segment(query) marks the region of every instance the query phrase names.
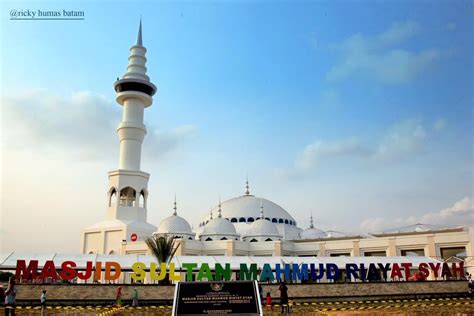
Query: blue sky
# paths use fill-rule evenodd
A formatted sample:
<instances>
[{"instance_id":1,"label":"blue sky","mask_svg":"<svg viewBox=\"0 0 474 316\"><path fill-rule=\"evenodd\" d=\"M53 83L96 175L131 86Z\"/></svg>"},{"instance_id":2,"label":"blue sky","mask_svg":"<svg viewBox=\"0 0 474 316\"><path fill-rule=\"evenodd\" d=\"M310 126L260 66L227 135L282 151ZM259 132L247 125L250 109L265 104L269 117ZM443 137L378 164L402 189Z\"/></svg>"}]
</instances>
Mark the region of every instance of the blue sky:
<instances>
[{"instance_id":1,"label":"blue sky","mask_svg":"<svg viewBox=\"0 0 474 316\"><path fill-rule=\"evenodd\" d=\"M105 218L106 172L117 167L118 143L115 128L120 119L120 107L115 104L112 83L125 72L129 50L136 38L138 20L142 15L144 43L148 50L148 74L159 88L153 106L144 113L148 134L144 144L143 170L151 173L149 221L157 225L170 211L175 191L182 214L195 224L201 215L216 203L219 195L226 199L243 193L245 177L249 175L252 193L275 201L292 213L302 228L307 226L312 211L320 228L364 232L385 228L390 223L403 225L425 220L453 225L473 224L473 89L472 4L465 1L321 1L131 2L20 2L3 2L1 22L1 59L3 200L2 217L12 223L20 223L23 216L39 216L36 212L61 219L66 214L78 214L73 234L67 244L47 238L47 249L78 250L81 228ZM85 21L11 21L8 13L12 10L80 10L85 12ZM36 202L54 192L55 199L46 207L15 199L19 185L29 191ZM0 233L13 240L16 233L3 226ZM45 235L46 227L31 228ZM28 249L28 245L14 244L19 249Z\"/></svg>"}]
</instances>

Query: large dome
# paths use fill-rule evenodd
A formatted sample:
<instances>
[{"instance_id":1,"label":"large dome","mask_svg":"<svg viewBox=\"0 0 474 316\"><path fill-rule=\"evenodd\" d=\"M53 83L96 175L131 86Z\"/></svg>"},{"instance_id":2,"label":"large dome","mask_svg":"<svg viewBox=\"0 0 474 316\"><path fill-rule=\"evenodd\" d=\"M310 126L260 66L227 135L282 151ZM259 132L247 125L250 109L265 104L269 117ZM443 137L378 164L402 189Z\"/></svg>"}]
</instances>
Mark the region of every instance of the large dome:
<instances>
[{"instance_id":1,"label":"large dome","mask_svg":"<svg viewBox=\"0 0 474 316\"><path fill-rule=\"evenodd\" d=\"M259 216L260 205L263 205L265 212L265 218L274 223L286 224L296 226L296 221L289 213L280 206L269 200L251 195L245 195L227 200L222 203L222 217L227 219L233 223L253 223ZM200 222L200 226L204 225L211 220L211 211L215 213L218 207L216 207L209 211Z\"/></svg>"}]
</instances>

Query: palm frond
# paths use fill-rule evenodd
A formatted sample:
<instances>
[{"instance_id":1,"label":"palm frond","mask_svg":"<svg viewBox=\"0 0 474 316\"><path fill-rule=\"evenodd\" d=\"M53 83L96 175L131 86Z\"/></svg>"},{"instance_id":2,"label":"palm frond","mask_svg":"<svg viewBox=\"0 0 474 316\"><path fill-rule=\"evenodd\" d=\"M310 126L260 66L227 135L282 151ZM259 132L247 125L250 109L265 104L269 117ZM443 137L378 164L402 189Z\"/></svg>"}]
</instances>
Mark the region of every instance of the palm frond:
<instances>
[{"instance_id":1,"label":"palm frond","mask_svg":"<svg viewBox=\"0 0 474 316\"><path fill-rule=\"evenodd\" d=\"M147 238L145 241L148 247L153 254L156 258L159 264L164 263L169 263L174 256L178 248L175 244L175 239L170 236L158 236L154 235Z\"/></svg>"}]
</instances>

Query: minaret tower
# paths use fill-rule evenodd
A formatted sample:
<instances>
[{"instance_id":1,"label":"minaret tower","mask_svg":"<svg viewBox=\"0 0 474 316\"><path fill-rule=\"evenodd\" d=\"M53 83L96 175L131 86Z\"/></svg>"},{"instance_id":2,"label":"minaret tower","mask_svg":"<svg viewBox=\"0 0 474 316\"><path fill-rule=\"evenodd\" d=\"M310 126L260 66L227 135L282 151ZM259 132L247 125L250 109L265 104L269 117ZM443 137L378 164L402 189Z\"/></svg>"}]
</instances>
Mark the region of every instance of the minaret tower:
<instances>
[{"instance_id":1,"label":"minaret tower","mask_svg":"<svg viewBox=\"0 0 474 316\"><path fill-rule=\"evenodd\" d=\"M130 48L130 54L126 73L114 83L117 103L122 106L122 118L117 128L118 137L120 142L120 149L118 169L109 172L108 204L106 221L93 225L85 230L83 252L92 252L105 253L116 252L123 241L137 241L142 240L151 235L157 228L147 222L147 207L149 174L140 170L142 144L147 131L143 121L145 108L150 107L153 102L152 98L156 91L156 87L147 75L146 60L145 55L147 51L143 45L142 36L142 26L141 19L136 44ZM99 231L100 235L93 238L87 234Z\"/></svg>"}]
</instances>

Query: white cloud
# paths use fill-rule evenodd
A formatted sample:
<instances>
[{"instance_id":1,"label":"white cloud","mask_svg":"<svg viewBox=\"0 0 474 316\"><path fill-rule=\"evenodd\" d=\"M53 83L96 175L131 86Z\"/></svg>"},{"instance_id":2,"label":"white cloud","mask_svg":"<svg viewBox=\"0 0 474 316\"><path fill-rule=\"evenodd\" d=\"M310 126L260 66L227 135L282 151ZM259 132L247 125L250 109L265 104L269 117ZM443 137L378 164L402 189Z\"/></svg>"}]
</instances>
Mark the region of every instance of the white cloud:
<instances>
[{"instance_id":1,"label":"white cloud","mask_svg":"<svg viewBox=\"0 0 474 316\"><path fill-rule=\"evenodd\" d=\"M441 118L440 118L436 120L433 126L434 130L439 131L443 130L443 128L444 130L446 126L446 122L445 119Z\"/></svg>"},{"instance_id":2,"label":"white cloud","mask_svg":"<svg viewBox=\"0 0 474 316\"><path fill-rule=\"evenodd\" d=\"M384 135L380 138L375 146L367 144L357 139L353 139L327 142L318 140L306 146L296 158L294 170L289 172L292 177L303 176L309 171L315 168L326 159L339 158L361 158L373 161L398 161L404 159L422 151L426 135L425 129L419 120L408 119L399 122L388 128Z\"/></svg>"},{"instance_id":3,"label":"white cloud","mask_svg":"<svg viewBox=\"0 0 474 316\"><path fill-rule=\"evenodd\" d=\"M2 98L3 125L2 130L3 144L8 148L21 148L29 150L68 153L83 160L114 159L118 156L118 139L116 133L116 129L121 117L121 110L119 106L102 96L93 94L89 92L80 92L67 96L52 94L42 91L31 91L20 95L6 96ZM147 126L149 132L145 139L148 150L144 150L144 154L152 154L154 158L163 156L194 136L197 129L191 125L183 125L169 131L154 130L154 126Z\"/></svg>"},{"instance_id":4,"label":"white cloud","mask_svg":"<svg viewBox=\"0 0 474 316\"><path fill-rule=\"evenodd\" d=\"M387 84L401 84L409 82L413 80L426 70L429 69L440 56L440 52L436 49L427 49L416 52L394 46L402 43L418 34L420 27L414 22L408 21L401 23L395 23L387 30L378 35L370 37L359 34L354 35L348 38L341 43L336 45L336 49L341 53L341 58L337 64L331 69L327 75L327 79L331 81L340 81L355 76L360 76Z\"/></svg>"},{"instance_id":5,"label":"white cloud","mask_svg":"<svg viewBox=\"0 0 474 316\"><path fill-rule=\"evenodd\" d=\"M405 157L409 154L419 152L422 148L426 135L425 130L420 121L416 120L406 120L396 124L390 128L387 133L378 146L375 157L378 159L387 160L396 160Z\"/></svg>"},{"instance_id":6,"label":"white cloud","mask_svg":"<svg viewBox=\"0 0 474 316\"><path fill-rule=\"evenodd\" d=\"M470 226L474 226L474 200L470 197L465 197L458 201L452 206L435 212L430 212L423 214L406 218L369 218L362 221L360 227L363 232L379 232L397 227L412 225L419 223L435 225L442 227Z\"/></svg>"},{"instance_id":7,"label":"white cloud","mask_svg":"<svg viewBox=\"0 0 474 316\"><path fill-rule=\"evenodd\" d=\"M352 157L356 156L365 157L372 154L370 150L362 145L358 140L349 140L348 141L336 142L325 142L317 141L306 146L303 151L297 159L296 164L296 168L301 171L307 171L315 167L315 166L321 159L335 157Z\"/></svg>"}]
</instances>

